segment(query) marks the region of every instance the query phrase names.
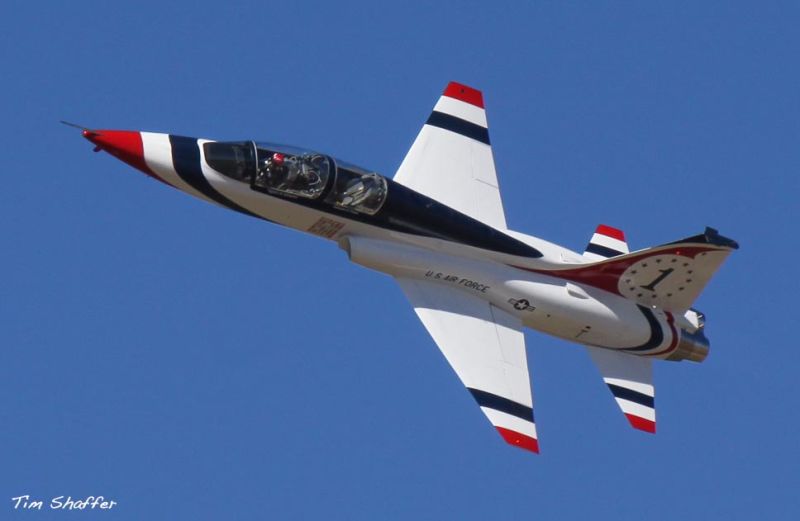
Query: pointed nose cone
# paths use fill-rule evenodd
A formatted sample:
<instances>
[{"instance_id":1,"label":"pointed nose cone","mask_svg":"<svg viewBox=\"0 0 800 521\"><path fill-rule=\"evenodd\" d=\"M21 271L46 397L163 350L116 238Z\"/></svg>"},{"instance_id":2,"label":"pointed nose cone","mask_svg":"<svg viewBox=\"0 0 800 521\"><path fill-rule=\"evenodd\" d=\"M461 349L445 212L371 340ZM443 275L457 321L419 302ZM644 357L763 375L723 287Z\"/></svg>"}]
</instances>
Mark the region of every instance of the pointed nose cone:
<instances>
[{"instance_id":1,"label":"pointed nose cone","mask_svg":"<svg viewBox=\"0 0 800 521\"><path fill-rule=\"evenodd\" d=\"M144 152L142 138L140 133L135 131L103 130L84 130L83 135L86 139L96 145L96 151L103 150L128 164L153 177L155 177L153 173L147 165L144 156Z\"/></svg>"}]
</instances>

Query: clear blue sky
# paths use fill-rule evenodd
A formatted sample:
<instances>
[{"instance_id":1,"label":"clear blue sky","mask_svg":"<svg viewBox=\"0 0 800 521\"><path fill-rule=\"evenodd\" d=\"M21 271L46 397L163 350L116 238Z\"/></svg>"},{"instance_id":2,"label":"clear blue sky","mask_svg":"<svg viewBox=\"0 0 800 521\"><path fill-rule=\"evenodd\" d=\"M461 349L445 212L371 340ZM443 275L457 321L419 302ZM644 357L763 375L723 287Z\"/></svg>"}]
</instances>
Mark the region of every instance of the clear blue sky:
<instances>
[{"instance_id":1,"label":"clear blue sky","mask_svg":"<svg viewBox=\"0 0 800 521\"><path fill-rule=\"evenodd\" d=\"M679 2L657 3L316 2L42 3L6 1L0 8L2 179L0 194L0 419L0 519L64 519L65 513L12 511L10 497L26 493L36 497L104 495L120 502L111 513L74 513L73 519L796 519L800 512L797 317L798 202L800 163L800 40L798 3ZM484 90L497 166L510 227L580 250L598 222L623 228L633 249L674 240L713 226L742 243L696 303L707 315L712 352L705 364L661 363L656 368L659 433L654 437L630 429L582 349L531 331L527 337L542 455L536 456L505 446L474 405L390 278L351 265L336 245L222 210L158 184L105 154L94 154L78 132L57 124L60 118L99 128L138 129L220 139L257 139L309 146L392 176L442 89L452 79Z\"/></svg>"}]
</instances>

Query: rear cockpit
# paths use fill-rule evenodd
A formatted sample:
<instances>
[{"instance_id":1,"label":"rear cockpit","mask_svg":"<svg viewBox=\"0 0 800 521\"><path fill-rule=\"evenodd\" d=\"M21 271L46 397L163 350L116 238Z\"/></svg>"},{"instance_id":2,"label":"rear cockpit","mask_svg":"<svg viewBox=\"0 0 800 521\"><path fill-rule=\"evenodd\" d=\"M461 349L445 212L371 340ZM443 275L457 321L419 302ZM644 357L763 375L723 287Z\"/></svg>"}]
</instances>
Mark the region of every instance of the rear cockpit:
<instances>
[{"instance_id":1,"label":"rear cockpit","mask_svg":"<svg viewBox=\"0 0 800 521\"><path fill-rule=\"evenodd\" d=\"M367 171L359 167L341 162L337 162L338 166L333 201L336 206L346 210L373 215L379 211L386 199L388 190L388 183L384 177L376 173Z\"/></svg>"},{"instance_id":2,"label":"rear cockpit","mask_svg":"<svg viewBox=\"0 0 800 521\"><path fill-rule=\"evenodd\" d=\"M207 142L203 146L206 161L214 170L234 180L250 184L252 189L280 197L317 201L346 211L373 215L379 211L386 199L388 190L387 180L378 174L335 160L328 156L314 152L281 145L250 142Z\"/></svg>"}]
</instances>

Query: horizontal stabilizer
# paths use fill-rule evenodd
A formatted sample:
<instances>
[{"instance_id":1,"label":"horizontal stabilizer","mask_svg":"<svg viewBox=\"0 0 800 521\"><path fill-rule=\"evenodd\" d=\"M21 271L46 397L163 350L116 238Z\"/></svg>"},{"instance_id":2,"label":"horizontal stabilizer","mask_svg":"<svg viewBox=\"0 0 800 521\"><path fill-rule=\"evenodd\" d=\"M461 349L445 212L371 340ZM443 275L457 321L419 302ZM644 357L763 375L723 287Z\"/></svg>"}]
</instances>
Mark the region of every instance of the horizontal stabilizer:
<instances>
[{"instance_id":1,"label":"horizontal stabilizer","mask_svg":"<svg viewBox=\"0 0 800 521\"><path fill-rule=\"evenodd\" d=\"M654 398L654 388L652 378L652 359L601 348L587 347L588 351L620 408L628 420L632 427L646 432L655 433L656 425Z\"/></svg>"}]
</instances>

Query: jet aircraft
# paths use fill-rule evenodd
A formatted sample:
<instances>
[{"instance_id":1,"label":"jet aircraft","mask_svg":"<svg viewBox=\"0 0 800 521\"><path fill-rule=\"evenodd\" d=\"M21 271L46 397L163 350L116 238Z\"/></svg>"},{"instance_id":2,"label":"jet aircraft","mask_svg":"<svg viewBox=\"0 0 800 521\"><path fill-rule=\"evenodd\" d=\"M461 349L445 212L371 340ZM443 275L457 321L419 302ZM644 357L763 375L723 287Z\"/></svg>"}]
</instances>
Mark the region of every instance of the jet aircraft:
<instances>
[{"instance_id":1,"label":"jet aircraft","mask_svg":"<svg viewBox=\"0 0 800 521\"><path fill-rule=\"evenodd\" d=\"M525 326L584 346L632 428L655 433L656 423L652 366L655 360L703 362L710 348L704 332L705 315L691 305L737 243L708 228L698 235L630 253L623 231L609 226L598 225L583 253L507 228L493 157L482 92L452 81L438 100L393 179L318 152L256 141L219 141L152 132L83 129L83 136L95 145L95 151L105 151L160 182L217 205L333 241L346 252L352 262L394 277L433 339L489 421L509 444L538 453L539 447L523 330Z\"/></svg>"}]
</instances>

